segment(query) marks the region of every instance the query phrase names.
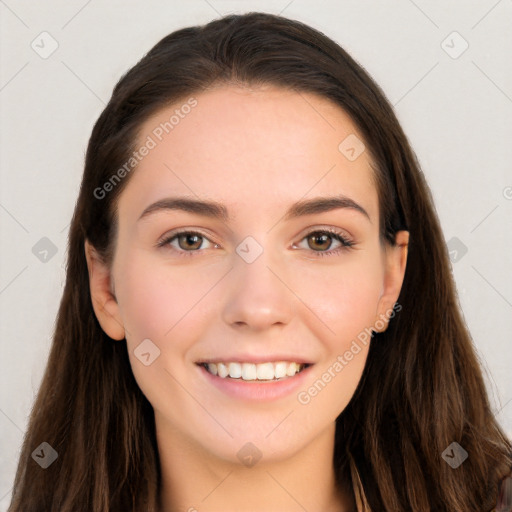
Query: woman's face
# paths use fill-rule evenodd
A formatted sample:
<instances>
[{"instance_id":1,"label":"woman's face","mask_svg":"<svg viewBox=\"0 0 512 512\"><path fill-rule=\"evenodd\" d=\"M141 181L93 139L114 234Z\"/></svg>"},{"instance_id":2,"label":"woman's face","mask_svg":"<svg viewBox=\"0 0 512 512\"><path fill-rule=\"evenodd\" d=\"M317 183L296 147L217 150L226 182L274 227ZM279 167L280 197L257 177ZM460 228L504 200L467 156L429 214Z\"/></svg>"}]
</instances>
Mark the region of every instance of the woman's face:
<instances>
[{"instance_id":1,"label":"woman's face","mask_svg":"<svg viewBox=\"0 0 512 512\"><path fill-rule=\"evenodd\" d=\"M351 119L338 107L319 96L271 87L255 90L224 86L186 99L158 113L143 125L138 140L140 160L118 202L118 237L111 273L88 255L96 313L105 331L114 339L126 339L135 380L154 408L157 430L212 456L235 462L260 451L267 460L289 457L330 429L351 398L359 382L368 354L370 329L382 331L398 297L405 267L407 232L398 233L399 248L384 248L379 241L378 197L367 152ZM295 366L267 364L282 362L311 364L301 373L275 381L245 380L240 377L269 379ZM200 363L225 363L233 378L210 374Z\"/></svg>"}]
</instances>

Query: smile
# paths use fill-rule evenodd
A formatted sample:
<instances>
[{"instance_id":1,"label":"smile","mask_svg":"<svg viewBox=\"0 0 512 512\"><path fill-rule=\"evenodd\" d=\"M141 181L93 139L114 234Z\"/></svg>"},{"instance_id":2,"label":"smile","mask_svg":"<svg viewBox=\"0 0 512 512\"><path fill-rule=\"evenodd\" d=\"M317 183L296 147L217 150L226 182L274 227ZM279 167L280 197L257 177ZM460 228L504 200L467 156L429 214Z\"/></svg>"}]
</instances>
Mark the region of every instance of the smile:
<instances>
[{"instance_id":1,"label":"smile","mask_svg":"<svg viewBox=\"0 0 512 512\"><path fill-rule=\"evenodd\" d=\"M282 360L274 362L253 363L241 362L214 362L210 360L209 362L197 362L196 366L207 383L224 394L236 399L248 402L267 402L281 399L292 396L300 389L304 388L313 368L314 364Z\"/></svg>"},{"instance_id":2,"label":"smile","mask_svg":"<svg viewBox=\"0 0 512 512\"><path fill-rule=\"evenodd\" d=\"M210 374L223 378L238 379L246 381L269 381L289 378L294 376L304 370L309 364L283 361L277 362L268 362L256 364L252 363L227 362L209 363L201 363Z\"/></svg>"}]
</instances>

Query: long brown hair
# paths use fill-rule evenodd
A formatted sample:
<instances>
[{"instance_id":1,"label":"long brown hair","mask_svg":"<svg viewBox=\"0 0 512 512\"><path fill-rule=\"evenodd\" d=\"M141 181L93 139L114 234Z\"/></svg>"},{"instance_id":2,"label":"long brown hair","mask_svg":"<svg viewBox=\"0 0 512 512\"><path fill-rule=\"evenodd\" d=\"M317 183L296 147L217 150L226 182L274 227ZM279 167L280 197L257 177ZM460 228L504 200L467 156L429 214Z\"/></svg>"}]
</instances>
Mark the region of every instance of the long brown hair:
<instances>
[{"instance_id":1,"label":"long brown hair","mask_svg":"<svg viewBox=\"0 0 512 512\"><path fill-rule=\"evenodd\" d=\"M488 511L496 504L499 480L511 471L511 445L493 416L472 341L460 311L446 245L424 175L387 99L376 83L340 46L318 31L299 22L271 14L253 13L230 15L201 26L179 29L161 40L117 82L109 102L93 128L87 150L83 178L69 233L67 274L47 367L31 414L18 465L9 512L57 512L157 511L161 481L152 407L139 388L130 367L126 343L112 341L100 327L92 307L84 246L86 238L110 265L116 238L116 201L136 168L104 195L97 192L131 156L141 124L160 109L217 84L270 84L301 92L311 92L331 100L347 112L358 127L370 153L379 196L381 243L394 244L394 234L402 228L410 232L408 260L403 286L398 301L402 307L385 332L374 334L364 372L352 400L336 420L334 466L339 486L360 485L368 506L375 511ZM468 453L468 458L455 470L442 459L443 451L455 441ZM51 466L43 470L30 455L45 441L59 454Z\"/></svg>"}]
</instances>

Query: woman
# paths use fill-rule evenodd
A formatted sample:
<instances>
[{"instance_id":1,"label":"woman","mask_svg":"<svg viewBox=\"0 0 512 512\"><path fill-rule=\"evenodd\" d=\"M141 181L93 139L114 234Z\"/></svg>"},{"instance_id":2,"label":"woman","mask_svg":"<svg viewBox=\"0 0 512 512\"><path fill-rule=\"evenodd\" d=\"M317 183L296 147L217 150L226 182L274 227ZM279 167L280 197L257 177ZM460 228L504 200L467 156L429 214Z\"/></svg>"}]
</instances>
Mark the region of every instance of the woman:
<instances>
[{"instance_id":1,"label":"woman","mask_svg":"<svg viewBox=\"0 0 512 512\"><path fill-rule=\"evenodd\" d=\"M118 82L90 137L81 189L70 229L67 277L47 369L32 412L19 463L10 511L176 511L180 510L465 511L487 511L496 508L500 484L511 471L511 444L492 415L480 368L458 304L447 251L428 186L399 123L380 88L344 50L321 33L299 22L268 14L254 13L218 19L204 26L181 29L164 38Z\"/></svg>"}]
</instances>

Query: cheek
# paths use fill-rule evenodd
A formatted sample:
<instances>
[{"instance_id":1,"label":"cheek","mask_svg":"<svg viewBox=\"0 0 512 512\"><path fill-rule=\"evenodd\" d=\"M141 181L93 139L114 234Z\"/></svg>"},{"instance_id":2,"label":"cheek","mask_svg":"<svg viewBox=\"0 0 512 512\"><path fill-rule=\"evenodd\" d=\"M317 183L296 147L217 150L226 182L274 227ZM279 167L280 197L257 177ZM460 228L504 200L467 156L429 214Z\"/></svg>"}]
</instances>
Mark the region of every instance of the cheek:
<instances>
[{"instance_id":1,"label":"cheek","mask_svg":"<svg viewBox=\"0 0 512 512\"><path fill-rule=\"evenodd\" d=\"M363 257L335 267L309 271L302 275L300 297L308 297L304 301L316 315L305 314L310 331L322 342L325 350L325 357L322 361L318 371L297 396L298 402L304 406L304 413L310 418L322 418L324 422L332 421L345 409L357 387L365 366L371 339L371 328L375 322L377 305L382 289L382 275L380 262L369 257L366 261Z\"/></svg>"},{"instance_id":2,"label":"cheek","mask_svg":"<svg viewBox=\"0 0 512 512\"><path fill-rule=\"evenodd\" d=\"M179 385L168 375L167 370L181 383L187 378L185 362L188 351L203 334L207 321L205 309L205 295L213 285L211 272L207 275L205 270L194 272L184 272L182 267L174 267L157 262L142 251L138 253L134 250L125 261L119 261L116 277L119 283L116 289L119 299L122 319L126 329L126 339L129 358L134 376L140 388L154 407L159 408L166 400L162 397L175 396L177 402L182 398L185 403L179 403L178 411L185 409L187 397L182 396ZM140 358L145 352L150 352L150 359L155 358L147 366ZM152 344L142 342L147 339L151 340Z\"/></svg>"},{"instance_id":3,"label":"cheek","mask_svg":"<svg viewBox=\"0 0 512 512\"><path fill-rule=\"evenodd\" d=\"M173 290L169 290L157 272L150 266L133 258L119 273L119 281L122 283L119 288L121 314L127 331L127 340L132 344L139 342L144 338L157 339L161 337L163 331L168 330L172 325L172 313L175 309L173 302Z\"/></svg>"},{"instance_id":4,"label":"cheek","mask_svg":"<svg viewBox=\"0 0 512 512\"><path fill-rule=\"evenodd\" d=\"M319 339L323 339L333 348L341 349L366 328L371 328L376 318L377 306L382 290L382 270L380 266L380 261L369 257L348 260L342 264L330 267L324 266L305 270L300 272L301 278L296 284L297 294L314 314L308 315L310 328Z\"/></svg>"},{"instance_id":5,"label":"cheek","mask_svg":"<svg viewBox=\"0 0 512 512\"><path fill-rule=\"evenodd\" d=\"M184 271L183 267L166 265L156 261L143 252L133 252L129 258L119 264L117 276L120 285L115 287L119 294L121 313L127 332L127 340L131 346L135 346L146 338L152 339L162 349L185 348L181 346L188 339L193 339L194 326L200 326L206 302L205 296L214 283L212 273L205 269L199 269L192 271ZM187 334L181 343L177 334L185 330Z\"/></svg>"}]
</instances>

